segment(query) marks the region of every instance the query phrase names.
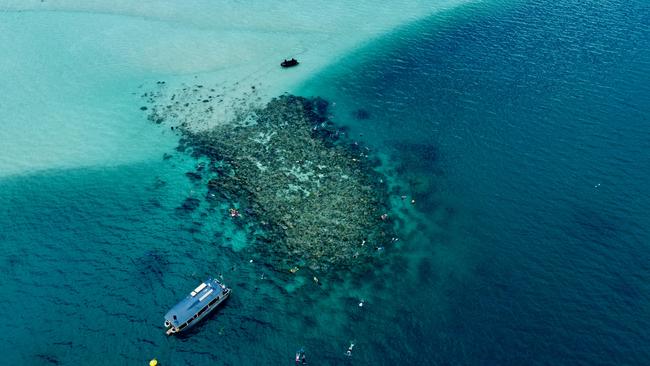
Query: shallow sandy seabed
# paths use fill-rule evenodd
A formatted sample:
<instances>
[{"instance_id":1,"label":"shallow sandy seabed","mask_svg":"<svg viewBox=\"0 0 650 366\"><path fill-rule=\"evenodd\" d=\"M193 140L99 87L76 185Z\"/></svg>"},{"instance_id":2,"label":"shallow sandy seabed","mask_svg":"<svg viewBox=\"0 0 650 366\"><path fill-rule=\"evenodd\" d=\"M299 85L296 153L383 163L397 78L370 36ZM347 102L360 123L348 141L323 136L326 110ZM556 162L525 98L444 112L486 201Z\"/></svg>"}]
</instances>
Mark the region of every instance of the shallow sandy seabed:
<instances>
[{"instance_id":1,"label":"shallow sandy seabed","mask_svg":"<svg viewBox=\"0 0 650 366\"><path fill-rule=\"evenodd\" d=\"M330 63L340 61L346 53L367 41L380 36L399 26L466 2L467 0L365 2L353 1L322 2L318 1L287 2L265 1L238 3L227 1L146 1L142 2L120 1L108 2L98 1L68 1L45 2L37 1L5 1L5 10L29 10L98 13L137 18L159 24L144 31L141 45L126 49L124 38L133 35L139 23L125 23L123 27L110 29L97 39L112 55L135 68L156 75L198 75L201 82L217 82L227 85L238 86L227 95L222 112L215 115L228 118L228 99L237 99L254 84L261 83L257 93L269 99L285 92L294 92L295 88ZM301 62L300 67L284 71L278 64L286 57L297 57Z\"/></svg>"}]
</instances>

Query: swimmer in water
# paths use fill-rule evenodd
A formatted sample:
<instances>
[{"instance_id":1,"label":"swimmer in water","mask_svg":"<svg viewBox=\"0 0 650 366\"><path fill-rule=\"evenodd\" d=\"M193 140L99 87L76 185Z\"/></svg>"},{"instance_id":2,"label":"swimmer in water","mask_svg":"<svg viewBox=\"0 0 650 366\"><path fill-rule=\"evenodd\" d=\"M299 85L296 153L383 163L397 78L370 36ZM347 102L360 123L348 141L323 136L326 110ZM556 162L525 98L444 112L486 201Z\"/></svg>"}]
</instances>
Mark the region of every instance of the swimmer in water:
<instances>
[{"instance_id":1,"label":"swimmer in water","mask_svg":"<svg viewBox=\"0 0 650 366\"><path fill-rule=\"evenodd\" d=\"M295 360L296 364L303 363L301 364L305 364L307 363L304 348L302 348L296 352L296 355Z\"/></svg>"},{"instance_id":2,"label":"swimmer in water","mask_svg":"<svg viewBox=\"0 0 650 366\"><path fill-rule=\"evenodd\" d=\"M354 347L354 343L352 342L351 342L349 347L347 351L346 352L346 356L348 356L348 357L352 355L352 351Z\"/></svg>"}]
</instances>

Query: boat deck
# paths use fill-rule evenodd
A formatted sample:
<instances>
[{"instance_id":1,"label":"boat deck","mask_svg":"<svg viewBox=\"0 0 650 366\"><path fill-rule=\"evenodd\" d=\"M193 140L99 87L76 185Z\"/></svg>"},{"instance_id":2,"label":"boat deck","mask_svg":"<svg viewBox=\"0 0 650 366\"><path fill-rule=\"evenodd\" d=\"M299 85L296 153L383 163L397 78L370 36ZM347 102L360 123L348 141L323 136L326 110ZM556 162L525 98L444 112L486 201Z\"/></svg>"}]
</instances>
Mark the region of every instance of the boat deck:
<instances>
[{"instance_id":1,"label":"boat deck","mask_svg":"<svg viewBox=\"0 0 650 366\"><path fill-rule=\"evenodd\" d=\"M196 288L186 297L168 311L165 315L165 320L169 321L171 325L177 328L196 315L201 316L206 309L206 305L217 303L223 296L227 290L221 283L215 279L209 279Z\"/></svg>"}]
</instances>

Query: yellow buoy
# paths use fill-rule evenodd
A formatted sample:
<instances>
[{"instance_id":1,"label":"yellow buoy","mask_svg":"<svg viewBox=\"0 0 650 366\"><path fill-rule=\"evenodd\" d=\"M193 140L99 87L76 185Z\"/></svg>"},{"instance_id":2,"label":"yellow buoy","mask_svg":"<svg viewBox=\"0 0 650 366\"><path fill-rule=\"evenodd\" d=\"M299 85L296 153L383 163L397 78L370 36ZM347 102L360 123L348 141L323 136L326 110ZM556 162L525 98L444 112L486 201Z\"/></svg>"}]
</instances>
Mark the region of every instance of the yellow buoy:
<instances>
[{"instance_id":1,"label":"yellow buoy","mask_svg":"<svg viewBox=\"0 0 650 366\"><path fill-rule=\"evenodd\" d=\"M158 362L156 359L152 359L149 363L150 366L157 366Z\"/></svg>"}]
</instances>

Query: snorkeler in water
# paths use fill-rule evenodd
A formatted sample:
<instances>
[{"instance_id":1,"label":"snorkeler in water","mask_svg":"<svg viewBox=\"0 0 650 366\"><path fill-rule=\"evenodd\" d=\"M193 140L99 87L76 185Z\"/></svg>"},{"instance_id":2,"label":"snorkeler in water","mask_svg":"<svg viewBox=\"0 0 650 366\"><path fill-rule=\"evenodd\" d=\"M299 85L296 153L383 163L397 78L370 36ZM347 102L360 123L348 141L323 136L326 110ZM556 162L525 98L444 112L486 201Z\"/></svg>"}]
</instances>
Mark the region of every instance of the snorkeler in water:
<instances>
[{"instance_id":1,"label":"snorkeler in water","mask_svg":"<svg viewBox=\"0 0 650 366\"><path fill-rule=\"evenodd\" d=\"M352 351L354 347L355 344L352 342L351 341L350 345L347 350L345 354L346 354L346 356L350 357L352 355Z\"/></svg>"},{"instance_id":2,"label":"snorkeler in water","mask_svg":"<svg viewBox=\"0 0 650 366\"><path fill-rule=\"evenodd\" d=\"M296 364L303 363L301 364L305 364L307 363L304 348L302 348L296 352L295 361Z\"/></svg>"}]
</instances>

